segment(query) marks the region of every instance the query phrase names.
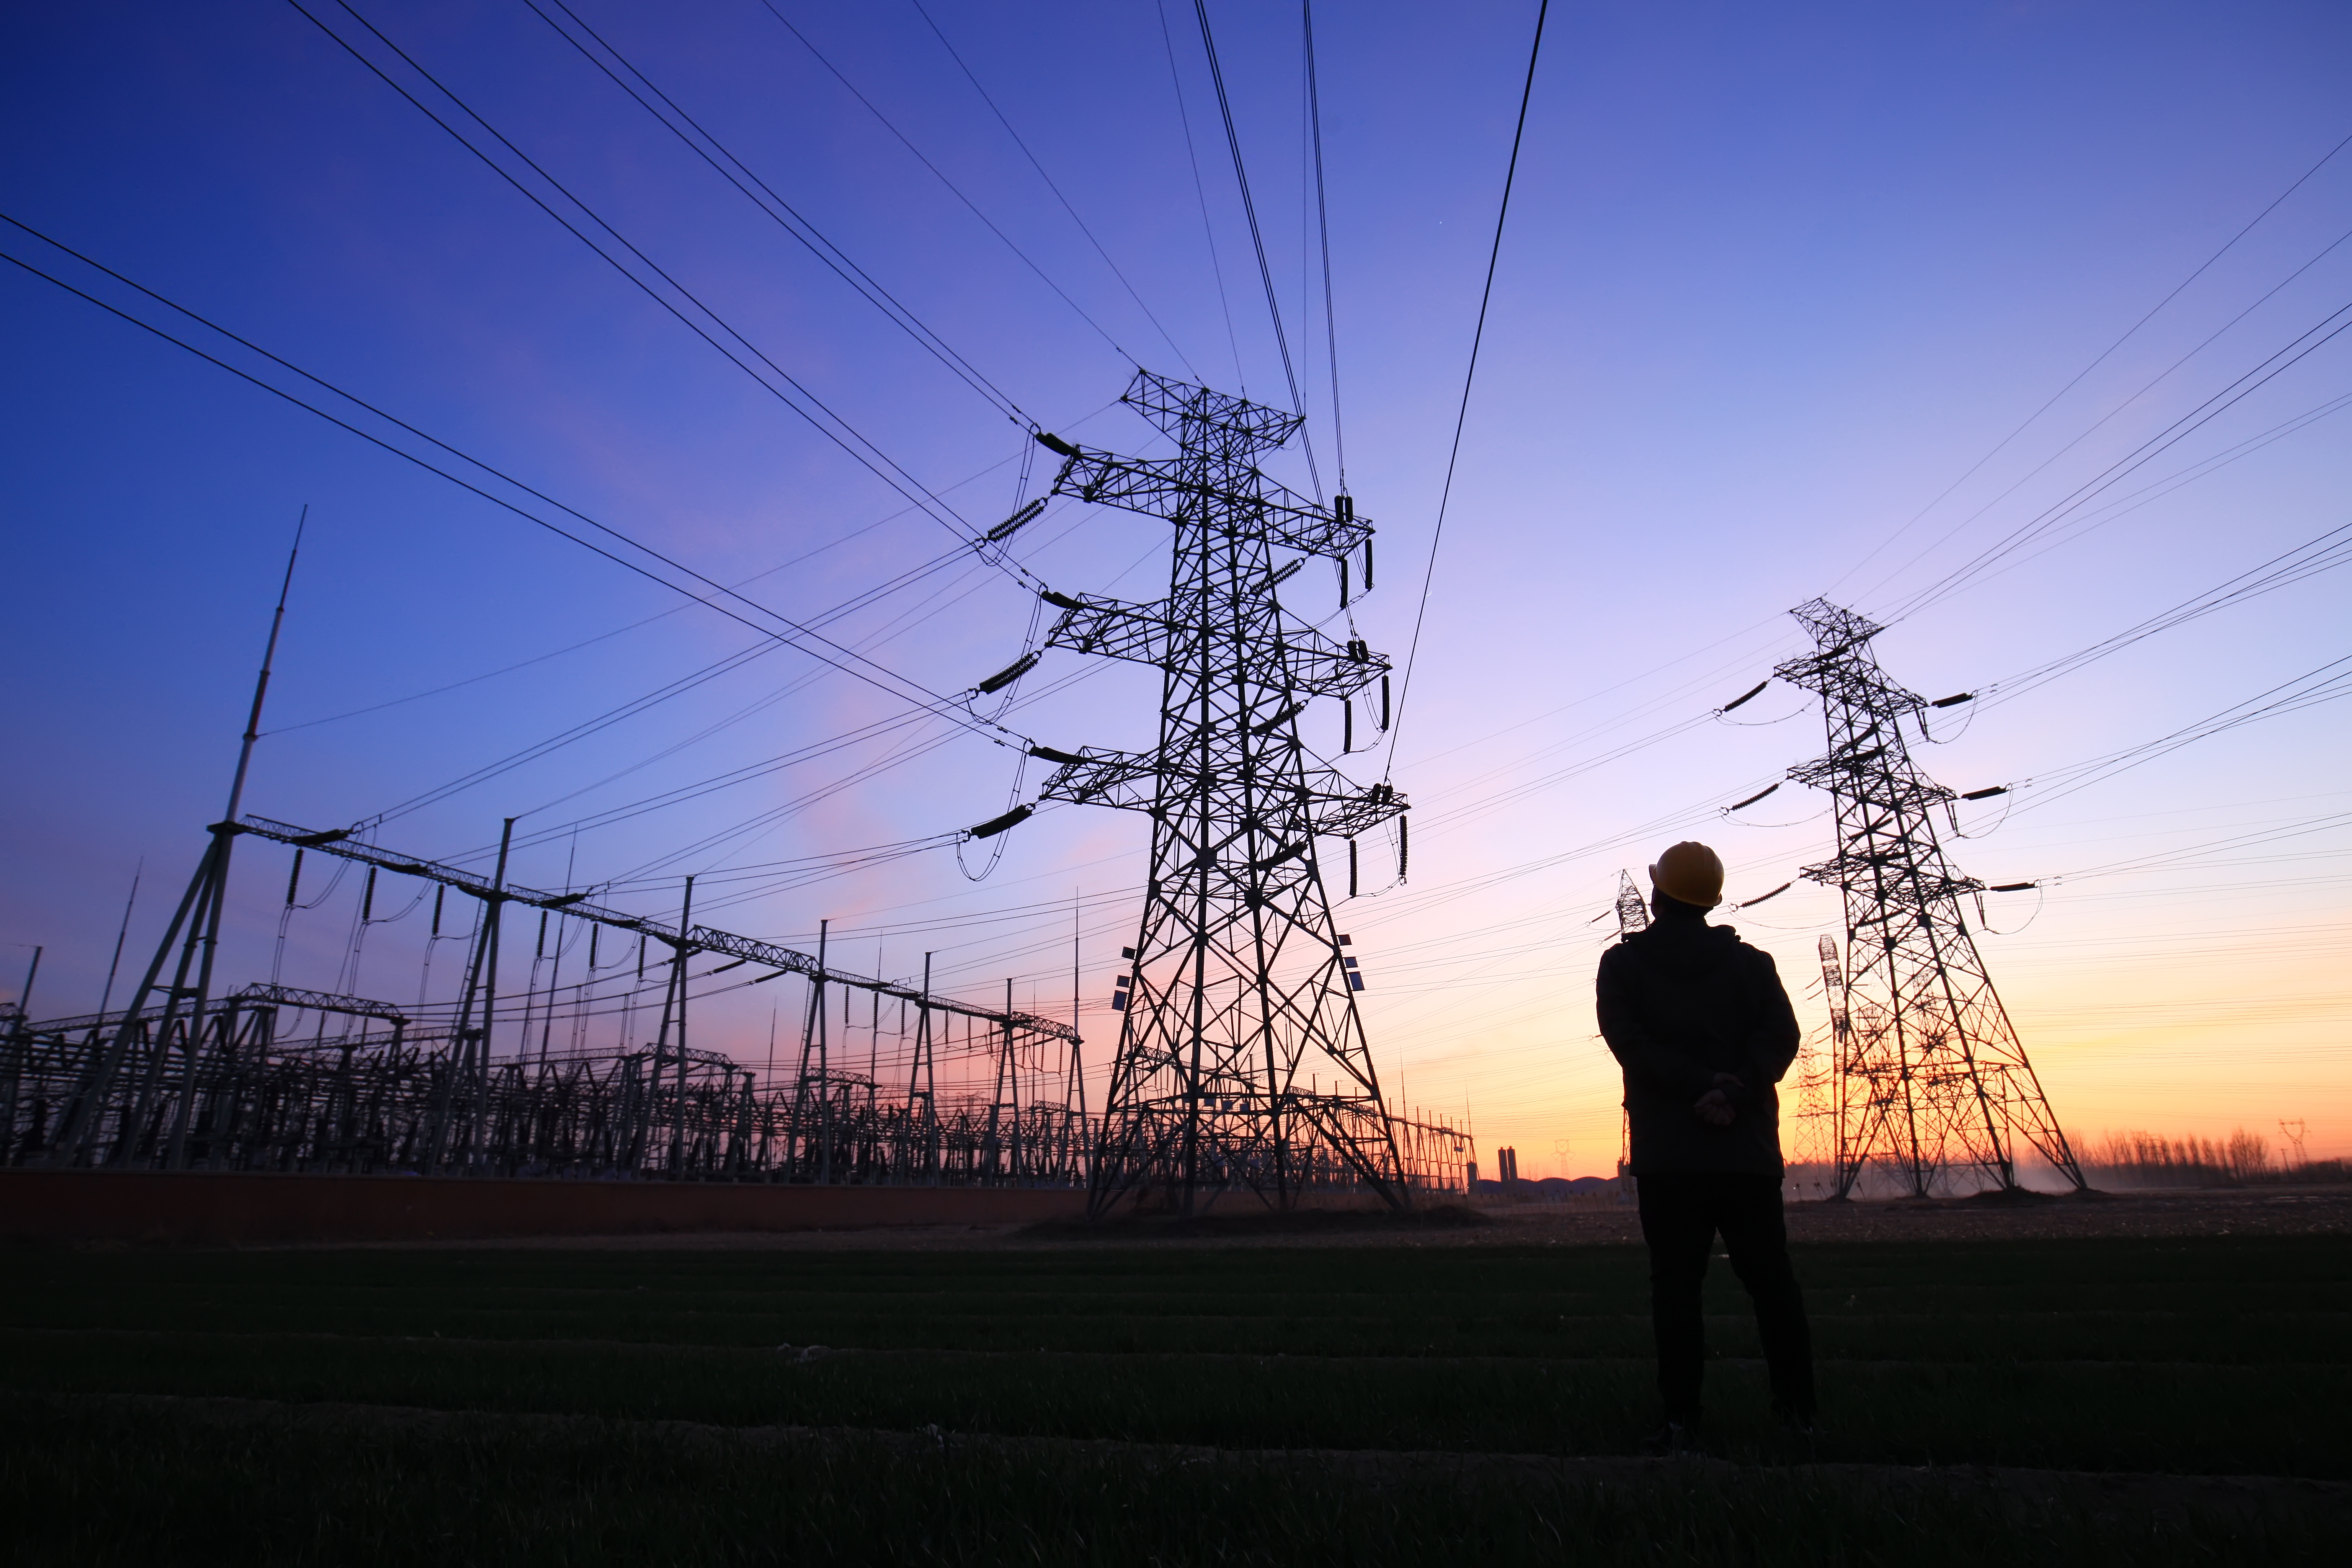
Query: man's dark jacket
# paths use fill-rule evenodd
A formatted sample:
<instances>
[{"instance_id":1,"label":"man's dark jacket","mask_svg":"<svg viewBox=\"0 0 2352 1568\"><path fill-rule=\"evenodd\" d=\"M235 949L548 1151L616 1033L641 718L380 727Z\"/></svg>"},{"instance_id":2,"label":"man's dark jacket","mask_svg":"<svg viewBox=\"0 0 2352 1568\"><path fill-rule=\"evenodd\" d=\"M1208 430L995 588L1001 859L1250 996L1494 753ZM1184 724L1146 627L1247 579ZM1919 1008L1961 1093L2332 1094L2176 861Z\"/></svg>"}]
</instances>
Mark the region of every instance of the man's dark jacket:
<instances>
[{"instance_id":1,"label":"man's dark jacket","mask_svg":"<svg viewBox=\"0 0 2352 1568\"><path fill-rule=\"evenodd\" d=\"M1699 1172L1782 1174L1775 1085L1792 1063L1800 1039L1799 1026L1770 955L1741 942L1730 927L1708 925L1696 911L1672 913L1606 951L1596 983L1601 1036L1622 1067L1631 1130L1631 1169L1636 1176ZM1720 1072L1738 1076L1745 1087L1726 1092L1737 1110L1732 1123L1719 1127L1701 1120L1692 1109Z\"/></svg>"}]
</instances>

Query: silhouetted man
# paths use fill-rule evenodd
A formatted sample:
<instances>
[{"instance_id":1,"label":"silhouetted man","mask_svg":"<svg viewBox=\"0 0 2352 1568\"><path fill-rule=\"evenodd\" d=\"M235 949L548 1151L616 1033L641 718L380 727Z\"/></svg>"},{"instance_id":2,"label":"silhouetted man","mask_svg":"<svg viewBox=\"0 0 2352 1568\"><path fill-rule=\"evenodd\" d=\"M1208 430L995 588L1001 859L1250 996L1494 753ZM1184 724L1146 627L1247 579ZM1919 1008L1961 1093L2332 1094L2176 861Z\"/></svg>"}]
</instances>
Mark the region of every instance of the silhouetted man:
<instances>
[{"instance_id":1,"label":"silhouetted man","mask_svg":"<svg viewBox=\"0 0 2352 1568\"><path fill-rule=\"evenodd\" d=\"M1733 1268L1753 1302L1769 1373L1775 1412L1787 1423L1809 1429L1815 1405L1810 1337L1801 1295L1786 1251L1776 1083L1790 1067L1799 1045L1800 1030L1771 957L1704 918L1720 901L1724 870L1716 853L1700 843L1673 845L1651 868L1654 922L1604 952L1597 979L1600 1031L1622 1068L1641 1224L1650 1255L1654 1327L1665 1423L1654 1446L1668 1453L1686 1447L1700 1413L1704 1339L1701 1289L1715 1236L1721 1234Z\"/></svg>"}]
</instances>

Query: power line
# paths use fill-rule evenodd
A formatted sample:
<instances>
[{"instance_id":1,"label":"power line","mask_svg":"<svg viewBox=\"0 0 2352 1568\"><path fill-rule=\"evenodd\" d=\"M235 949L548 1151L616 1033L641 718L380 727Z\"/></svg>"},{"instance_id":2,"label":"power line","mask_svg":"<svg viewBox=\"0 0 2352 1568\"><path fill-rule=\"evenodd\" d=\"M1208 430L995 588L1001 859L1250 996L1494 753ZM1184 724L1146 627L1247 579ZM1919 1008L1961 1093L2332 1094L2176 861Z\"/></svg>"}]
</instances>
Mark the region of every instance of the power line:
<instances>
[{"instance_id":1,"label":"power line","mask_svg":"<svg viewBox=\"0 0 2352 1568\"><path fill-rule=\"evenodd\" d=\"M1832 591L1911 529L2014 440L2126 342L2347 145L2352 145L2352 134L2331 147L2322 157L2192 271L2040 406L1910 519L1831 584Z\"/></svg>"},{"instance_id":2,"label":"power line","mask_svg":"<svg viewBox=\"0 0 2352 1568\"><path fill-rule=\"evenodd\" d=\"M2042 806L2198 741L2251 723L2352 696L2352 672L2341 668L2352 662L2352 655L2344 656L2156 739L2022 781L2013 788L2033 784L2059 786L2054 794L2040 795L2016 809L2020 813Z\"/></svg>"},{"instance_id":3,"label":"power line","mask_svg":"<svg viewBox=\"0 0 2352 1568\"><path fill-rule=\"evenodd\" d=\"M984 549L985 542L953 509L731 325L511 142L344 0L337 3L373 37L583 216L791 389L792 395L770 382L708 329L553 207L547 200L297 1L288 2L358 61L647 296L874 475L966 542L982 547L983 557L1002 566L1000 554Z\"/></svg>"},{"instance_id":4,"label":"power line","mask_svg":"<svg viewBox=\"0 0 2352 1568\"><path fill-rule=\"evenodd\" d=\"M574 25L695 133L690 135L531 0L524 0L533 12L761 211L974 390L1010 418L1034 430L1038 426L1017 403L848 256L712 134L561 0L551 0Z\"/></svg>"},{"instance_id":5,"label":"power line","mask_svg":"<svg viewBox=\"0 0 2352 1568\"><path fill-rule=\"evenodd\" d=\"M1304 416L1304 406L1254 199L1207 10L1205 0L1194 0L1194 6L1235 175L1291 399L1292 411ZM1302 447L1319 502L1324 497L1310 437L1302 430Z\"/></svg>"},{"instance_id":6,"label":"power line","mask_svg":"<svg viewBox=\"0 0 2352 1568\"><path fill-rule=\"evenodd\" d=\"M1155 0L1176 104L1178 110L1198 205L1239 390L1245 398L1248 394L1221 262L1209 214L1199 161L1166 14L1166 0Z\"/></svg>"},{"instance_id":7,"label":"power line","mask_svg":"<svg viewBox=\"0 0 2352 1568\"><path fill-rule=\"evenodd\" d=\"M1438 551L1443 533L1489 305L1539 55L1549 0L1540 0L1516 127L1475 327L1429 554L1389 742L1389 755L1385 775L1392 773L1399 734L1410 694Z\"/></svg>"},{"instance_id":8,"label":"power line","mask_svg":"<svg viewBox=\"0 0 2352 1568\"><path fill-rule=\"evenodd\" d=\"M2352 238L2352 230L2347 230L2051 454L1904 563L1879 579L1882 585L1921 562L2122 414L2321 260Z\"/></svg>"},{"instance_id":9,"label":"power line","mask_svg":"<svg viewBox=\"0 0 2352 1568\"><path fill-rule=\"evenodd\" d=\"M2014 698L2151 637L2334 568L2352 561L2352 523L2346 523L2099 642L1984 688L1976 696L1979 708Z\"/></svg>"},{"instance_id":10,"label":"power line","mask_svg":"<svg viewBox=\"0 0 2352 1568\"><path fill-rule=\"evenodd\" d=\"M2200 429L2352 327L2352 301L2335 309L2310 328L2072 491L1968 561L1901 601L1892 614L1906 618L1958 592L1995 563L2028 544L2101 493Z\"/></svg>"},{"instance_id":11,"label":"power line","mask_svg":"<svg viewBox=\"0 0 2352 1568\"><path fill-rule=\"evenodd\" d=\"M1200 380L1199 373L1192 363L1040 161L919 0L908 0L964 76L1090 244L1186 369Z\"/></svg>"},{"instance_id":12,"label":"power line","mask_svg":"<svg viewBox=\"0 0 2352 1568\"><path fill-rule=\"evenodd\" d=\"M623 555L256 375L10 253L0 256L20 268L526 521L769 637L785 643L918 709L950 719L997 744L1024 749L1031 742L999 725L971 716L949 699L813 631L781 612L761 604L379 408L1 212L0 219L113 279L480 471L714 592L711 597ZM719 601L730 599L784 627L782 631Z\"/></svg>"},{"instance_id":13,"label":"power line","mask_svg":"<svg viewBox=\"0 0 2352 1568\"><path fill-rule=\"evenodd\" d=\"M1304 51L1311 137L1330 384L1334 446L1339 493L1348 493L1336 336L1336 309L1334 300L1321 122L1311 0L1302 0Z\"/></svg>"},{"instance_id":14,"label":"power line","mask_svg":"<svg viewBox=\"0 0 2352 1568\"><path fill-rule=\"evenodd\" d=\"M1006 234L877 107L769 0L761 0L766 9L864 106L993 234L1056 295L1124 359L1139 368L1139 363Z\"/></svg>"}]
</instances>

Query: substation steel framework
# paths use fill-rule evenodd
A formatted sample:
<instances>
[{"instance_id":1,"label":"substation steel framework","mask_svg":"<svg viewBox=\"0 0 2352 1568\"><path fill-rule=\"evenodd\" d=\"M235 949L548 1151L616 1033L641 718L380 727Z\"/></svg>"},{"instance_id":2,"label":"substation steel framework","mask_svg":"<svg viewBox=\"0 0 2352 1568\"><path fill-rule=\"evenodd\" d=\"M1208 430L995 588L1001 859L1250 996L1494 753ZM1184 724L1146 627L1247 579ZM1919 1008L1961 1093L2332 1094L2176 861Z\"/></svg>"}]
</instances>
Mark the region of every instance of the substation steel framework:
<instances>
[{"instance_id":1,"label":"substation steel framework","mask_svg":"<svg viewBox=\"0 0 2352 1568\"><path fill-rule=\"evenodd\" d=\"M1912 1195L1925 1197L1948 1173L1973 1168L2004 1190L2016 1190L2021 1142L2082 1190L2088 1184L1994 986L1962 913L1960 898L1982 892L1984 883L1955 873L1939 844L1932 816L1958 797L1912 763L1904 724L1923 728L1930 704L1885 676L1869 643L1884 628L1850 610L1816 598L1790 612L1814 639L1816 652L1778 666L1776 676L1822 698L1828 753L1790 770L1790 778L1831 793L1837 832L1836 857L1801 871L1809 880L1843 890L1847 963L1830 982L1836 1089L1837 1196L1849 1197L1873 1162L1891 1169Z\"/></svg>"},{"instance_id":2,"label":"substation steel framework","mask_svg":"<svg viewBox=\"0 0 2352 1568\"><path fill-rule=\"evenodd\" d=\"M506 842L490 877L355 840L350 830L316 831L247 815L215 824L196 873L126 1009L35 1025L17 1015L0 1037L0 1163L93 1168L631 1176L858 1184L1075 1185L1084 1182L1093 1132L1083 1109L1019 1097L1020 1066L1053 1042L1077 1051L1075 1026L1018 1010L971 1005L921 989L832 970L818 957L692 922L692 882L676 927L508 880ZM268 984L217 996L209 989L231 846L242 837L275 842L470 895L480 906L456 1015L436 1027L384 1002ZM659 1026L648 1049L495 1057L501 933L510 906L637 935L670 950ZM798 1071L783 1085L760 1085L750 1068L688 1044L689 963L705 953L806 978L810 994ZM825 999L835 990L897 1000L917 1015L918 1063L902 1095L832 1063ZM943 1103L931 1086L937 1023L954 1020L993 1058L995 1092ZM280 1020L294 1014L352 1018L361 1031L306 1043L287 1035ZM158 983L178 949L173 981Z\"/></svg>"},{"instance_id":3,"label":"substation steel framework","mask_svg":"<svg viewBox=\"0 0 2352 1568\"><path fill-rule=\"evenodd\" d=\"M1121 399L1179 446L1173 459L1139 460L1040 437L1066 459L1050 491L1168 521L1174 533L1169 595L1152 605L1048 594L1061 612L1046 645L1139 662L1163 672L1159 744L1150 752L1038 750L1061 766L1041 790L1043 798L1142 811L1153 823L1150 871L1139 930L1114 998L1123 1016L1091 1185L1091 1212L1153 1196L1185 1213L1225 1192L1248 1191L1281 1207L1340 1167L1396 1207L1409 1204L1412 1173L1382 1093L1354 995L1364 983L1334 922L1317 854L1317 838L1354 837L1402 814L1407 803L1388 784L1361 787L1307 755L1297 720L1313 698L1352 699L1390 669L1358 639L1338 644L1283 610L1277 588L1311 556L1337 562L1344 604L1352 563L1369 591L1372 530L1344 495L1320 506L1266 479L1253 459L1285 444L1304 424L1300 416L1140 371Z\"/></svg>"}]
</instances>

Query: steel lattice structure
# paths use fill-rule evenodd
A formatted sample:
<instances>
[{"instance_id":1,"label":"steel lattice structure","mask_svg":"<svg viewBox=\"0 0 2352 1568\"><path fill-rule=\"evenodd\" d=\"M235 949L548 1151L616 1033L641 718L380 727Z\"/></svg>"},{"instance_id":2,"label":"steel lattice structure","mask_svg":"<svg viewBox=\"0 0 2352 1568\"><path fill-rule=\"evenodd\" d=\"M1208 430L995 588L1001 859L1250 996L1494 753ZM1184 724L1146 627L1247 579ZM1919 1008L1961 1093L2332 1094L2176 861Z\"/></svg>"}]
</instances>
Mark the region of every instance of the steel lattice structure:
<instances>
[{"instance_id":1,"label":"steel lattice structure","mask_svg":"<svg viewBox=\"0 0 2352 1568\"><path fill-rule=\"evenodd\" d=\"M1840 943L1825 934L1819 939L1818 951L1829 1019L1822 1037L1804 1040L1790 1071L1797 1088L1794 1113L1784 1121L1784 1145L1790 1163L1805 1170L1838 1172L1836 1102L1837 1064L1843 1060L1846 1024L1843 970Z\"/></svg>"},{"instance_id":2,"label":"steel lattice structure","mask_svg":"<svg viewBox=\"0 0 2352 1568\"><path fill-rule=\"evenodd\" d=\"M1044 798L1144 811L1153 822L1150 877L1137 940L1118 991L1123 1013L1092 1189L1095 1212L1155 1189L1188 1213L1201 1197L1240 1189L1283 1205L1310 1184L1317 1151L1331 1152L1391 1205L1407 1204L1412 1172L1383 1097L1354 996L1364 982L1334 924L1315 848L1318 836L1349 838L1401 816L1407 805L1389 785L1360 786L1307 756L1297 719L1314 697L1352 698L1390 668L1360 641L1337 644L1282 610L1277 587L1312 555L1338 562L1344 602L1352 562L1369 589L1371 529L1345 497L1321 507L1266 479L1254 461L1297 432L1299 416L1141 372L1122 399L1179 445L1174 459L1143 461L1040 437L1066 458L1053 491L1167 520L1174 533L1170 594L1155 605L1049 595L1062 611L1047 645L1151 664L1163 673L1159 744L1149 752L1042 751L1062 765L1043 788Z\"/></svg>"},{"instance_id":3,"label":"steel lattice structure","mask_svg":"<svg viewBox=\"0 0 2352 1568\"><path fill-rule=\"evenodd\" d=\"M1890 1167L1912 1194L1924 1197L1950 1173L1973 1168L2004 1189L2016 1189L2021 1142L2082 1189L2087 1183L1994 987L1961 911L1960 899L1982 891L1983 883L1955 873L1939 843L1930 814L1957 797L1912 763L1904 724L1921 726L1930 705L1885 675L1869 644L1883 628L1851 610L1815 599L1791 612L1816 642L1815 653L1778 666L1776 676L1822 696L1828 738L1827 754L1790 770L1790 778L1832 794L1837 833L1837 855L1802 871L1807 879L1843 890L1848 961L1830 999L1836 1029L1837 1193L1847 1197L1873 1162Z\"/></svg>"}]
</instances>

